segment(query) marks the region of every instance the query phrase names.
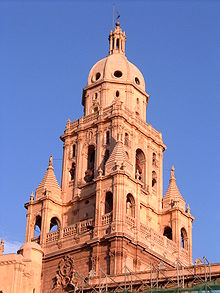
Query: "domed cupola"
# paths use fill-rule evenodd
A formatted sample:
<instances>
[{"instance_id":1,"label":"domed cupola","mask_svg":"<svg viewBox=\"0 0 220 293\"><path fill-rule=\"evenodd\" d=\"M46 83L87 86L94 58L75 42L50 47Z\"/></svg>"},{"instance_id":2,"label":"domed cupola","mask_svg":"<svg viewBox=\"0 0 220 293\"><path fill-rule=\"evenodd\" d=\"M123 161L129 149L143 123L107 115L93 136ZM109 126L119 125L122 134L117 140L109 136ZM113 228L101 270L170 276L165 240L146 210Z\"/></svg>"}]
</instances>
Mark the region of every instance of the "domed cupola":
<instances>
[{"instance_id":1,"label":"domed cupola","mask_svg":"<svg viewBox=\"0 0 220 293\"><path fill-rule=\"evenodd\" d=\"M91 114L112 105L117 97L126 107L134 111L139 116L138 118L145 120L146 118L146 109L149 97L145 90L145 81L143 76L139 69L128 60L125 54L125 49L126 35L122 30L118 21L114 30L110 32L109 39L109 55L96 63L92 68L89 73L87 85L83 91L82 103L84 107L85 116Z\"/></svg>"}]
</instances>

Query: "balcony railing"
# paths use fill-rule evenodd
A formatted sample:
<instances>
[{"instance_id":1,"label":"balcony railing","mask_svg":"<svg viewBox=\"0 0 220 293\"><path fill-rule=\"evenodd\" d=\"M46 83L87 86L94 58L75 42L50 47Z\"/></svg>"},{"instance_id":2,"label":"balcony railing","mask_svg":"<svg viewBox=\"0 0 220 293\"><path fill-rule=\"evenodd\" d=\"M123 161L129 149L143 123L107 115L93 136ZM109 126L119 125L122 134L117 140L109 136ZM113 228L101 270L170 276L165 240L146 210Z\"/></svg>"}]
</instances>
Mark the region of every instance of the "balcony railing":
<instances>
[{"instance_id":1,"label":"balcony railing","mask_svg":"<svg viewBox=\"0 0 220 293\"><path fill-rule=\"evenodd\" d=\"M51 232L47 234L46 242L48 243L49 242L53 242L58 240L59 238L59 236L60 232L58 231L53 231L55 232Z\"/></svg>"},{"instance_id":2,"label":"balcony railing","mask_svg":"<svg viewBox=\"0 0 220 293\"><path fill-rule=\"evenodd\" d=\"M89 220L85 220L79 223L79 228L78 226L79 230L79 233L82 233L89 230L93 229L94 223L93 219L87 219Z\"/></svg>"},{"instance_id":3,"label":"balcony railing","mask_svg":"<svg viewBox=\"0 0 220 293\"><path fill-rule=\"evenodd\" d=\"M77 233L77 224L75 224L70 226L69 226L63 229L63 238L68 237L74 235L78 234Z\"/></svg>"},{"instance_id":4,"label":"balcony railing","mask_svg":"<svg viewBox=\"0 0 220 293\"><path fill-rule=\"evenodd\" d=\"M112 221L112 212L111 212L109 213L108 213L102 216L102 225L109 225Z\"/></svg>"},{"instance_id":5,"label":"balcony railing","mask_svg":"<svg viewBox=\"0 0 220 293\"><path fill-rule=\"evenodd\" d=\"M130 216L126 215L126 222L129 226L134 227L135 225L135 218L134 218Z\"/></svg>"},{"instance_id":6,"label":"balcony railing","mask_svg":"<svg viewBox=\"0 0 220 293\"><path fill-rule=\"evenodd\" d=\"M81 234L90 230L93 229L94 221L93 219L89 219L77 223L70 226L68 226L61 230L47 233L47 235L46 242L49 243L55 242L59 239L66 238L77 235L77 234Z\"/></svg>"},{"instance_id":7,"label":"balcony railing","mask_svg":"<svg viewBox=\"0 0 220 293\"><path fill-rule=\"evenodd\" d=\"M177 243L169 239L156 231L152 228L140 222L140 229L137 234L136 234L140 241L149 245L153 250L158 251L158 250L162 253L166 252L171 256L178 252L178 248ZM90 231L94 229L94 219L91 218L77 223L73 225L64 228L64 229L48 233L47 235L46 242L48 244L56 243L57 241L78 235L79 236L84 237L83 234ZM126 215L125 220L126 224L132 228L131 231L135 232L134 231L136 223L136 219L130 215ZM102 224L103 226L112 224L112 212L102 215ZM185 259L190 255L187 249L182 248L179 252L180 259L183 258ZM40 241L40 237L36 237L31 240L37 243L41 242Z\"/></svg>"}]
</instances>

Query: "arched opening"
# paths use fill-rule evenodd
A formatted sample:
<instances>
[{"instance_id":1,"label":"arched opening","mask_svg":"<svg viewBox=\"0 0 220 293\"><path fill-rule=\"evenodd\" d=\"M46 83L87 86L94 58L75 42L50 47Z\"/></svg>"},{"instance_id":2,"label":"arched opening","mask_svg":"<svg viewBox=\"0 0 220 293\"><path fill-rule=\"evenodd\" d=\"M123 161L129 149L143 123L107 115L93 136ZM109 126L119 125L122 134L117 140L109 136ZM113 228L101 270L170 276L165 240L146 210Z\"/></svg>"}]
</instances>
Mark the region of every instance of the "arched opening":
<instances>
[{"instance_id":1,"label":"arched opening","mask_svg":"<svg viewBox=\"0 0 220 293\"><path fill-rule=\"evenodd\" d=\"M103 166L104 164L103 169L103 173L104 171L103 175L105 175L105 166L108 159L109 159L110 153L108 149L106 149L105 152L103 162Z\"/></svg>"},{"instance_id":2,"label":"arched opening","mask_svg":"<svg viewBox=\"0 0 220 293\"><path fill-rule=\"evenodd\" d=\"M118 90L116 92L116 97L119 97L120 94Z\"/></svg>"},{"instance_id":3,"label":"arched opening","mask_svg":"<svg viewBox=\"0 0 220 293\"><path fill-rule=\"evenodd\" d=\"M93 112L93 113L97 113L98 111L98 107L94 107Z\"/></svg>"},{"instance_id":4,"label":"arched opening","mask_svg":"<svg viewBox=\"0 0 220 293\"><path fill-rule=\"evenodd\" d=\"M155 190L157 187L157 175L155 171L153 171L152 174L152 186Z\"/></svg>"},{"instance_id":5,"label":"arched opening","mask_svg":"<svg viewBox=\"0 0 220 293\"><path fill-rule=\"evenodd\" d=\"M75 178L75 174L76 166L75 162L73 162L71 168L69 172L70 172L71 180L72 182Z\"/></svg>"},{"instance_id":6,"label":"arched opening","mask_svg":"<svg viewBox=\"0 0 220 293\"><path fill-rule=\"evenodd\" d=\"M104 167L110 155L110 153L108 149L106 151L105 149L104 160Z\"/></svg>"},{"instance_id":7,"label":"arched opening","mask_svg":"<svg viewBox=\"0 0 220 293\"><path fill-rule=\"evenodd\" d=\"M119 39L116 39L116 49L119 49Z\"/></svg>"},{"instance_id":8,"label":"arched opening","mask_svg":"<svg viewBox=\"0 0 220 293\"><path fill-rule=\"evenodd\" d=\"M185 249L189 248L186 246L188 246L187 239L187 233L185 229L186 228L181 228L181 247Z\"/></svg>"},{"instance_id":9,"label":"arched opening","mask_svg":"<svg viewBox=\"0 0 220 293\"><path fill-rule=\"evenodd\" d=\"M134 196L133 198L132 194L128 193L130 194L127 194L126 201L126 213L128 216L135 217L135 205Z\"/></svg>"},{"instance_id":10,"label":"arched opening","mask_svg":"<svg viewBox=\"0 0 220 293\"><path fill-rule=\"evenodd\" d=\"M145 182L145 168L146 170L145 165L146 163L145 156L142 150L141 149L137 149L136 152L136 158L135 169L136 179L138 179L142 181L143 182Z\"/></svg>"},{"instance_id":11,"label":"arched opening","mask_svg":"<svg viewBox=\"0 0 220 293\"><path fill-rule=\"evenodd\" d=\"M129 137L128 133L125 133L124 139L124 143L127 147L129 142Z\"/></svg>"},{"instance_id":12,"label":"arched opening","mask_svg":"<svg viewBox=\"0 0 220 293\"><path fill-rule=\"evenodd\" d=\"M73 152L73 158L75 158L76 154L76 144L73 144L73 150L72 148Z\"/></svg>"},{"instance_id":13,"label":"arched opening","mask_svg":"<svg viewBox=\"0 0 220 293\"><path fill-rule=\"evenodd\" d=\"M105 214L112 212L113 208L113 194L111 192L107 192L106 194L105 201Z\"/></svg>"},{"instance_id":14,"label":"arched opening","mask_svg":"<svg viewBox=\"0 0 220 293\"><path fill-rule=\"evenodd\" d=\"M167 226L167 227L164 228L164 231L163 235L169 239L172 240L172 228Z\"/></svg>"},{"instance_id":15,"label":"arched opening","mask_svg":"<svg viewBox=\"0 0 220 293\"><path fill-rule=\"evenodd\" d=\"M110 143L110 131L107 131L106 134L106 144L109 145Z\"/></svg>"},{"instance_id":16,"label":"arched opening","mask_svg":"<svg viewBox=\"0 0 220 293\"><path fill-rule=\"evenodd\" d=\"M156 155L157 154L153 153L152 158L152 165L154 165L155 167L156 163Z\"/></svg>"},{"instance_id":17,"label":"arched opening","mask_svg":"<svg viewBox=\"0 0 220 293\"><path fill-rule=\"evenodd\" d=\"M36 218L35 222L34 231L34 237L39 237L41 233L41 225L42 221L41 216L38 215Z\"/></svg>"},{"instance_id":18,"label":"arched opening","mask_svg":"<svg viewBox=\"0 0 220 293\"><path fill-rule=\"evenodd\" d=\"M85 173L85 177L84 178L86 182L91 182L93 180L94 176L94 172L95 158L95 149L94 145L89 145L88 150L88 156L87 165L87 169Z\"/></svg>"},{"instance_id":19,"label":"arched opening","mask_svg":"<svg viewBox=\"0 0 220 293\"><path fill-rule=\"evenodd\" d=\"M51 218L50 225L50 232L58 231L60 227L59 221L56 217L52 217L54 218Z\"/></svg>"}]
</instances>

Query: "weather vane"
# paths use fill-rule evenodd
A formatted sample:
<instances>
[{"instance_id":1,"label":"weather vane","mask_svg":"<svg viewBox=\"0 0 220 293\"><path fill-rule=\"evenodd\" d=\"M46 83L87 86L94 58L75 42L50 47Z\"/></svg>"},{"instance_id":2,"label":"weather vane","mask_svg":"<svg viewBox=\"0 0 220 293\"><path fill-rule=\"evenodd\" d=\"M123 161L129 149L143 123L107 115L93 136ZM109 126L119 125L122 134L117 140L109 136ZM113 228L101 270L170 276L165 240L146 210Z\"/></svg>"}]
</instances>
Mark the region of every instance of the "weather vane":
<instances>
[{"instance_id":1,"label":"weather vane","mask_svg":"<svg viewBox=\"0 0 220 293\"><path fill-rule=\"evenodd\" d=\"M113 15L112 22L112 27L114 30L115 18L115 0L113 0L113 13L112 17ZM117 13L116 20L118 21L120 17L119 11L117 9Z\"/></svg>"},{"instance_id":2,"label":"weather vane","mask_svg":"<svg viewBox=\"0 0 220 293\"><path fill-rule=\"evenodd\" d=\"M117 21L120 17L119 11L117 11L117 15L116 19Z\"/></svg>"}]
</instances>

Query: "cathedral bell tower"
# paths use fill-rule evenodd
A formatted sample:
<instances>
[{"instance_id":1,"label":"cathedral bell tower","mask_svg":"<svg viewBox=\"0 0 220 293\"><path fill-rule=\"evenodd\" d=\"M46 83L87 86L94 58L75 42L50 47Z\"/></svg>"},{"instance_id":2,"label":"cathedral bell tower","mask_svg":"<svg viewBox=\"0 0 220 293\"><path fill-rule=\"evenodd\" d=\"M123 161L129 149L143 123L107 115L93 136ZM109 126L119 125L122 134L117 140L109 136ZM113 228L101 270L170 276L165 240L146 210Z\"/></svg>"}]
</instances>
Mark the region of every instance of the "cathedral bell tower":
<instances>
[{"instance_id":1,"label":"cathedral bell tower","mask_svg":"<svg viewBox=\"0 0 220 293\"><path fill-rule=\"evenodd\" d=\"M44 258L43 273L44 283L43 292L48 292L53 286L53 280L60 262L67 260L67 254L74 270L86 276L92 272L97 276L103 271L107 274L115 275L125 272L126 268L136 272L149 269L151 263L157 265L162 262L166 267L175 267L177 259L186 266L192 264L192 243L191 234L193 218L189 209L185 210L185 202L176 185L176 179L172 168L169 188L163 200L163 153L166 148L162 139L162 134L146 122L146 112L149 96L145 89L145 80L139 69L128 60L125 54L125 46L126 36L117 21L114 31L109 34L109 54L94 65L89 73L87 84L83 90L82 103L84 110L84 117L72 122L68 120L64 133L61 137L63 144L63 163L61 189L54 175L51 157L46 174L31 200L26 206L28 210L27 219L26 241L39 241L44 251ZM40 236L34 238L34 229L37 225L40 231ZM73 274L67 278L71 280Z\"/></svg>"}]
</instances>

